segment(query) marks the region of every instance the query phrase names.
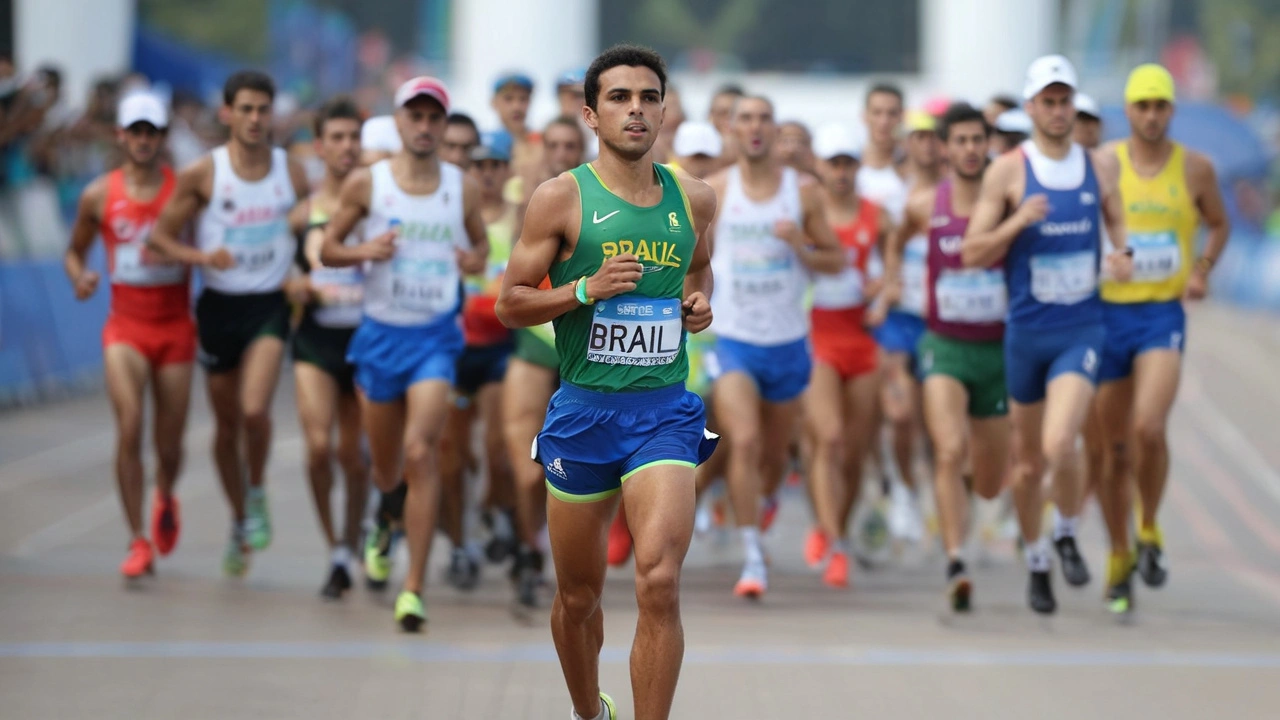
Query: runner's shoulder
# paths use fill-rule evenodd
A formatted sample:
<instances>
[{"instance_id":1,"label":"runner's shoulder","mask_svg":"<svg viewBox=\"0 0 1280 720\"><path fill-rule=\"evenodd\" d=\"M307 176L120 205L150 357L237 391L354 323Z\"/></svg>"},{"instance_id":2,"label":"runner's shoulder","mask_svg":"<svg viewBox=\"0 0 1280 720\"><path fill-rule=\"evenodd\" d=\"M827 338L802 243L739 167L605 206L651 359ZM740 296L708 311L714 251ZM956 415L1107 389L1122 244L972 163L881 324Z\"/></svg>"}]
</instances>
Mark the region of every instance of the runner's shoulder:
<instances>
[{"instance_id":1,"label":"runner's shoulder","mask_svg":"<svg viewBox=\"0 0 1280 720\"><path fill-rule=\"evenodd\" d=\"M714 216L717 203L716 192L709 183L695 177L681 169L675 169L673 172L688 198L695 225L700 221L707 222Z\"/></svg>"},{"instance_id":2,"label":"runner's shoulder","mask_svg":"<svg viewBox=\"0 0 1280 720\"><path fill-rule=\"evenodd\" d=\"M530 197L525 214L525 227L535 224L540 226L561 227L567 228L577 223L570 223L571 219L580 212L579 186L576 178L569 172L564 172L539 184Z\"/></svg>"},{"instance_id":3,"label":"runner's shoulder","mask_svg":"<svg viewBox=\"0 0 1280 720\"><path fill-rule=\"evenodd\" d=\"M207 153L179 170L177 174L176 192L195 191L206 199L212 194L215 168L212 154Z\"/></svg>"},{"instance_id":4,"label":"runner's shoulder","mask_svg":"<svg viewBox=\"0 0 1280 720\"><path fill-rule=\"evenodd\" d=\"M92 180L84 189L81 194L80 208L92 208L95 213L101 214L105 202L111 173L105 173Z\"/></svg>"},{"instance_id":5,"label":"runner's shoulder","mask_svg":"<svg viewBox=\"0 0 1280 720\"><path fill-rule=\"evenodd\" d=\"M1184 145L1184 173L1188 182L1207 182L1212 185L1217 183L1217 174L1213 161L1204 153L1188 148Z\"/></svg>"}]
</instances>

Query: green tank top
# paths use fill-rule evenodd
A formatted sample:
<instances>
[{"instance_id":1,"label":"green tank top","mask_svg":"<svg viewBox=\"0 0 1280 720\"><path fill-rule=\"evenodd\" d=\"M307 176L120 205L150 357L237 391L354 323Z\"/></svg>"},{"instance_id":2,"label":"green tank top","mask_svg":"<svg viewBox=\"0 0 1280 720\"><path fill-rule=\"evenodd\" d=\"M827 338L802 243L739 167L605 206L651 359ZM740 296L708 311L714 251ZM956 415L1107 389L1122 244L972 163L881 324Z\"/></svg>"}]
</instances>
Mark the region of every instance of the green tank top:
<instances>
[{"instance_id":1,"label":"green tank top","mask_svg":"<svg viewBox=\"0 0 1280 720\"><path fill-rule=\"evenodd\" d=\"M555 320L555 334L562 381L597 392L649 391L685 382L689 372L683 326L682 304L684 282L697 240L687 196L671 170L655 163L655 175L663 190L662 200L654 207L638 207L619 198L605 186L589 163L570 171L578 186L582 217L576 249L566 261L553 263L549 275L555 288L596 272L607 258L626 253L636 254L645 271L633 292L577 308Z\"/></svg>"}]
</instances>

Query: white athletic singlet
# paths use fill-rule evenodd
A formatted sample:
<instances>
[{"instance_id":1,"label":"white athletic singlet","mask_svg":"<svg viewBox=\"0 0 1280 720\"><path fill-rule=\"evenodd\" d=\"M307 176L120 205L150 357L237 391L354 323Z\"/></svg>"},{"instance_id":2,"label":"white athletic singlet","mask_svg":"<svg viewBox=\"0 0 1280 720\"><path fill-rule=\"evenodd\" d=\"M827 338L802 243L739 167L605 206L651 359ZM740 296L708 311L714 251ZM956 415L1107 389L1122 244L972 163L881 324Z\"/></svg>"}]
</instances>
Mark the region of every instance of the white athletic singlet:
<instances>
[{"instance_id":1,"label":"white athletic singlet","mask_svg":"<svg viewBox=\"0 0 1280 720\"><path fill-rule=\"evenodd\" d=\"M797 174L792 168L784 168L779 189L774 197L763 203L755 203L743 192L739 168L735 166L729 170L726 190L715 232L712 266L717 291L712 296L713 332L718 336L758 346L776 346L800 340L808 334L808 318L804 303L809 274L791 246L774 235L775 222L788 219L803 229L803 212Z\"/></svg>"},{"instance_id":2,"label":"white athletic singlet","mask_svg":"<svg viewBox=\"0 0 1280 720\"><path fill-rule=\"evenodd\" d=\"M214 167L213 190L209 203L197 221L197 248L206 253L225 247L234 258L235 264L227 270L202 268L204 283L209 289L228 294L243 294L273 292L281 288L293 263L296 241L288 226L288 214L297 200L289 172L286 151L279 148L273 149L271 171L262 179L255 182L244 181L236 175L225 144L211 151Z\"/></svg>"},{"instance_id":3,"label":"white athletic singlet","mask_svg":"<svg viewBox=\"0 0 1280 720\"><path fill-rule=\"evenodd\" d=\"M400 189L392 174L390 160L383 160L371 166L372 185L368 217L365 222L364 239L375 238L397 225L396 251L391 260L366 264L365 273L364 314L376 321L397 326L425 326L442 317L459 311L461 277L455 251L471 247L465 227L463 197L463 175L460 169L447 163L440 162L440 183L433 195L409 195Z\"/></svg>"},{"instance_id":4,"label":"white athletic singlet","mask_svg":"<svg viewBox=\"0 0 1280 720\"><path fill-rule=\"evenodd\" d=\"M884 208L895 225L901 224L904 214L909 192L908 184L898 173L895 166L891 164L882 168L872 168L864 164L859 169L856 180L857 194Z\"/></svg>"}]
</instances>

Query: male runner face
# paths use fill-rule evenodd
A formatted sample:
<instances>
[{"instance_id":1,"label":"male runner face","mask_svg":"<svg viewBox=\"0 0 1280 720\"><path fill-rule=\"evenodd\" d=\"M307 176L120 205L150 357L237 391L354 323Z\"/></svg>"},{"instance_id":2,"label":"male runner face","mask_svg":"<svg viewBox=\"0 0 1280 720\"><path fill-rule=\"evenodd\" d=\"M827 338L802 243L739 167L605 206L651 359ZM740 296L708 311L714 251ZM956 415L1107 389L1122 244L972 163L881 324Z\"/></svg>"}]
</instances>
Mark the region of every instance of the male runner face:
<instances>
[{"instance_id":1,"label":"male runner face","mask_svg":"<svg viewBox=\"0 0 1280 720\"><path fill-rule=\"evenodd\" d=\"M502 124L509 130L513 128L521 129L525 128L525 123L531 101L531 90L515 83L508 83L498 90L493 97L493 108L499 114Z\"/></svg>"},{"instance_id":2,"label":"male runner face","mask_svg":"<svg viewBox=\"0 0 1280 720\"><path fill-rule=\"evenodd\" d=\"M581 133L575 129L557 123L547 127L543 134L543 146L547 165L553 177L561 174L581 164L584 150L582 143Z\"/></svg>"},{"instance_id":3,"label":"male runner face","mask_svg":"<svg viewBox=\"0 0 1280 720\"><path fill-rule=\"evenodd\" d=\"M269 141L268 134L273 118L273 105L271 97L265 92L245 88L237 91L231 105L224 108L223 121L229 126L231 137L242 146L254 148L266 145Z\"/></svg>"},{"instance_id":4,"label":"male runner face","mask_svg":"<svg viewBox=\"0 0 1280 720\"><path fill-rule=\"evenodd\" d=\"M439 151L440 159L466 170L471 166L470 154L475 147L479 145L480 139L477 133L471 126L460 123L453 123L446 126Z\"/></svg>"},{"instance_id":5,"label":"male runner face","mask_svg":"<svg viewBox=\"0 0 1280 720\"><path fill-rule=\"evenodd\" d=\"M939 145L936 133L925 131L917 131L908 135L905 145L907 156L916 167L930 169L936 167L939 161Z\"/></svg>"},{"instance_id":6,"label":"male runner face","mask_svg":"<svg viewBox=\"0 0 1280 720\"><path fill-rule=\"evenodd\" d=\"M397 127L401 137L404 149L418 159L428 159L436 152L439 139L443 137L447 119L447 114L444 108L437 100L424 96L419 96L398 109L395 114Z\"/></svg>"},{"instance_id":7,"label":"male runner face","mask_svg":"<svg viewBox=\"0 0 1280 720\"><path fill-rule=\"evenodd\" d=\"M361 151L360 138L361 125L357 120L346 118L333 118L324 122L322 135L316 141L316 151L330 173L337 177L345 177L358 163Z\"/></svg>"},{"instance_id":8,"label":"male runner face","mask_svg":"<svg viewBox=\"0 0 1280 720\"><path fill-rule=\"evenodd\" d=\"M478 181L486 198L491 199L501 196L504 185L511 176L509 163L503 160L491 159L475 161L468 172Z\"/></svg>"},{"instance_id":9,"label":"male runner face","mask_svg":"<svg viewBox=\"0 0 1280 720\"><path fill-rule=\"evenodd\" d=\"M868 96L864 113L864 121L872 142L879 147L886 147L892 145L895 141L895 134L903 118L903 108L902 103L894 93L884 92L875 92Z\"/></svg>"},{"instance_id":10,"label":"male runner face","mask_svg":"<svg viewBox=\"0 0 1280 720\"><path fill-rule=\"evenodd\" d=\"M651 149L662 127L663 113L662 86L657 74L646 67L618 66L601 73L599 80L600 91L595 112L588 109L588 125L597 131L601 143L626 160L639 160Z\"/></svg>"},{"instance_id":11,"label":"male runner face","mask_svg":"<svg viewBox=\"0 0 1280 720\"><path fill-rule=\"evenodd\" d=\"M732 127L739 145L745 157L751 160L757 160L769 156L777 138L777 126L774 119L773 106L767 101L760 98L744 98L738 102L734 115Z\"/></svg>"},{"instance_id":12,"label":"male runner face","mask_svg":"<svg viewBox=\"0 0 1280 720\"><path fill-rule=\"evenodd\" d=\"M808 131L803 125L797 122L788 122L779 126L777 148L778 156L783 164L794 168L808 170L815 166L812 148L812 140Z\"/></svg>"},{"instance_id":13,"label":"male runner face","mask_svg":"<svg viewBox=\"0 0 1280 720\"><path fill-rule=\"evenodd\" d=\"M861 164L857 159L847 156L841 155L817 163L817 173L828 191L834 196L840 198L847 198L854 193L856 186L856 177Z\"/></svg>"},{"instance_id":14,"label":"male runner face","mask_svg":"<svg viewBox=\"0 0 1280 720\"><path fill-rule=\"evenodd\" d=\"M147 122L137 122L126 128L118 131L119 144L127 156L130 163L137 166L149 167L158 159L159 154L165 143L166 133Z\"/></svg>"},{"instance_id":15,"label":"male runner face","mask_svg":"<svg viewBox=\"0 0 1280 720\"><path fill-rule=\"evenodd\" d=\"M723 136L729 132L733 114L734 105L739 96L732 93L720 93L713 98L709 114L710 121Z\"/></svg>"},{"instance_id":16,"label":"male runner face","mask_svg":"<svg viewBox=\"0 0 1280 720\"><path fill-rule=\"evenodd\" d=\"M966 180L976 180L982 175L988 161L989 136L983 123L974 120L955 124L949 129L946 144L946 152L951 166L959 178Z\"/></svg>"},{"instance_id":17,"label":"male runner face","mask_svg":"<svg viewBox=\"0 0 1280 720\"><path fill-rule=\"evenodd\" d=\"M1159 142L1165 138L1173 113L1174 105L1166 100L1140 100L1126 105L1126 114L1129 120L1133 134L1146 142L1153 143Z\"/></svg>"},{"instance_id":18,"label":"male runner face","mask_svg":"<svg viewBox=\"0 0 1280 720\"><path fill-rule=\"evenodd\" d=\"M1074 105L1074 91L1068 86L1058 82L1047 87L1026 103L1026 110L1038 131L1047 138L1053 140L1064 140L1072 135L1077 112Z\"/></svg>"}]
</instances>

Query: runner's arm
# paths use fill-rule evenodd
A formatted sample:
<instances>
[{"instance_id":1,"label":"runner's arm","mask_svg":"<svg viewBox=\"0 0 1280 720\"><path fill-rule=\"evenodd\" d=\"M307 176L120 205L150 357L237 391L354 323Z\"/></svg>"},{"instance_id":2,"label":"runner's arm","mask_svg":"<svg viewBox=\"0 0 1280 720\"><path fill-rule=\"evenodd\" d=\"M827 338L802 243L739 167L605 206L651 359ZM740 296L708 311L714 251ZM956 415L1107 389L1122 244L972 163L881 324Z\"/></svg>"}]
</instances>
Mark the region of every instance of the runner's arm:
<instances>
[{"instance_id":1,"label":"runner's arm","mask_svg":"<svg viewBox=\"0 0 1280 720\"><path fill-rule=\"evenodd\" d=\"M686 324L691 332L700 332L710 325L710 301L714 287L707 236L716 213L717 203L715 191L708 185L681 172L680 181L688 196L696 237L695 245L684 283L683 293Z\"/></svg>"},{"instance_id":2,"label":"runner's arm","mask_svg":"<svg viewBox=\"0 0 1280 720\"><path fill-rule=\"evenodd\" d=\"M309 226L310 212L310 188L304 169L300 163L295 160L289 159L288 166L290 177L297 201L293 208L289 211L288 220L291 230L298 238L304 238Z\"/></svg>"},{"instance_id":3,"label":"runner's arm","mask_svg":"<svg viewBox=\"0 0 1280 720\"><path fill-rule=\"evenodd\" d=\"M77 213L71 233L70 243L64 255L64 270L75 289L77 298L82 300L92 295L98 283L98 273L87 269L86 264L87 254L93 243L99 229L106 190L105 178L99 178L86 187L79 200Z\"/></svg>"},{"instance_id":4,"label":"runner's arm","mask_svg":"<svg viewBox=\"0 0 1280 720\"><path fill-rule=\"evenodd\" d=\"M357 265L368 259L372 259L369 254L371 243L380 242L389 236L394 237L393 232L354 246L348 246L343 242L361 219L367 215L372 187L371 175L368 169L360 168L352 171L344 181L339 194L339 206L324 228L324 239L320 251L320 260L323 265L333 268Z\"/></svg>"},{"instance_id":5,"label":"runner's arm","mask_svg":"<svg viewBox=\"0 0 1280 720\"><path fill-rule=\"evenodd\" d=\"M800 187L800 192L803 209L803 229L798 228L786 238L792 246L800 260L809 270L825 274L835 274L843 269L845 262L845 255L839 241L827 221L820 195L821 187L816 183Z\"/></svg>"},{"instance_id":6,"label":"runner's arm","mask_svg":"<svg viewBox=\"0 0 1280 720\"><path fill-rule=\"evenodd\" d=\"M897 302L900 298L902 286L901 270L905 245L915 235L924 231L927 226L927 218L933 205L934 191L930 189L917 189L909 198L903 214L903 222L896 227L891 227L885 234L884 255L883 295L889 303Z\"/></svg>"},{"instance_id":7,"label":"runner's arm","mask_svg":"<svg viewBox=\"0 0 1280 720\"><path fill-rule=\"evenodd\" d=\"M1119 190L1119 179L1120 169L1118 160L1114 149L1101 149L1091 154L1097 176L1102 199L1102 218L1106 226L1108 239L1117 252L1124 253L1127 247L1127 234L1124 222L1124 206Z\"/></svg>"},{"instance_id":8,"label":"runner's arm","mask_svg":"<svg viewBox=\"0 0 1280 720\"><path fill-rule=\"evenodd\" d=\"M163 209L147 241L147 247L171 260L194 266L203 266L213 264L216 253L205 253L179 241L179 236L195 216L207 203L212 190L213 162L211 156L205 156L180 172L173 193ZM223 260L230 260L224 250L220 253L227 256Z\"/></svg>"},{"instance_id":9,"label":"runner's arm","mask_svg":"<svg viewBox=\"0 0 1280 720\"><path fill-rule=\"evenodd\" d=\"M1032 218L1022 211L1022 206L1014 213L1005 213L1009 202L1008 191L1015 178L1014 172L1021 160L1021 154L1011 153L999 157L986 172L981 187L980 193L963 240L961 254L963 264L967 267L986 267L1002 258L1021 231L1033 223Z\"/></svg>"},{"instance_id":10,"label":"runner's arm","mask_svg":"<svg viewBox=\"0 0 1280 720\"><path fill-rule=\"evenodd\" d=\"M562 241L570 224L568 216L573 215L572 208L578 207L577 188L571 177L563 175L541 184L529 200L521 235L512 248L495 311L501 322L509 328L533 327L546 323L580 306L575 294L577 280L553 289L538 289L560 252Z\"/></svg>"},{"instance_id":11,"label":"runner's arm","mask_svg":"<svg viewBox=\"0 0 1280 720\"><path fill-rule=\"evenodd\" d=\"M485 271L490 250L486 227L481 210L481 189L478 183L468 174L464 179L464 222L471 246L470 250L459 250L458 255L459 266L464 274L479 274Z\"/></svg>"},{"instance_id":12,"label":"runner's arm","mask_svg":"<svg viewBox=\"0 0 1280 720\"><path fill-rule=\"evenodd\" d=\"M1215 169L1211 161L1202 154L1193 152L1188 154L1186 166L1186 176L1197 205L1208 231L1204 249L1196 262L1194 270L1206 276L1220 258L1228 241L1231 228Z\"/></svg>"}]
</instances>

